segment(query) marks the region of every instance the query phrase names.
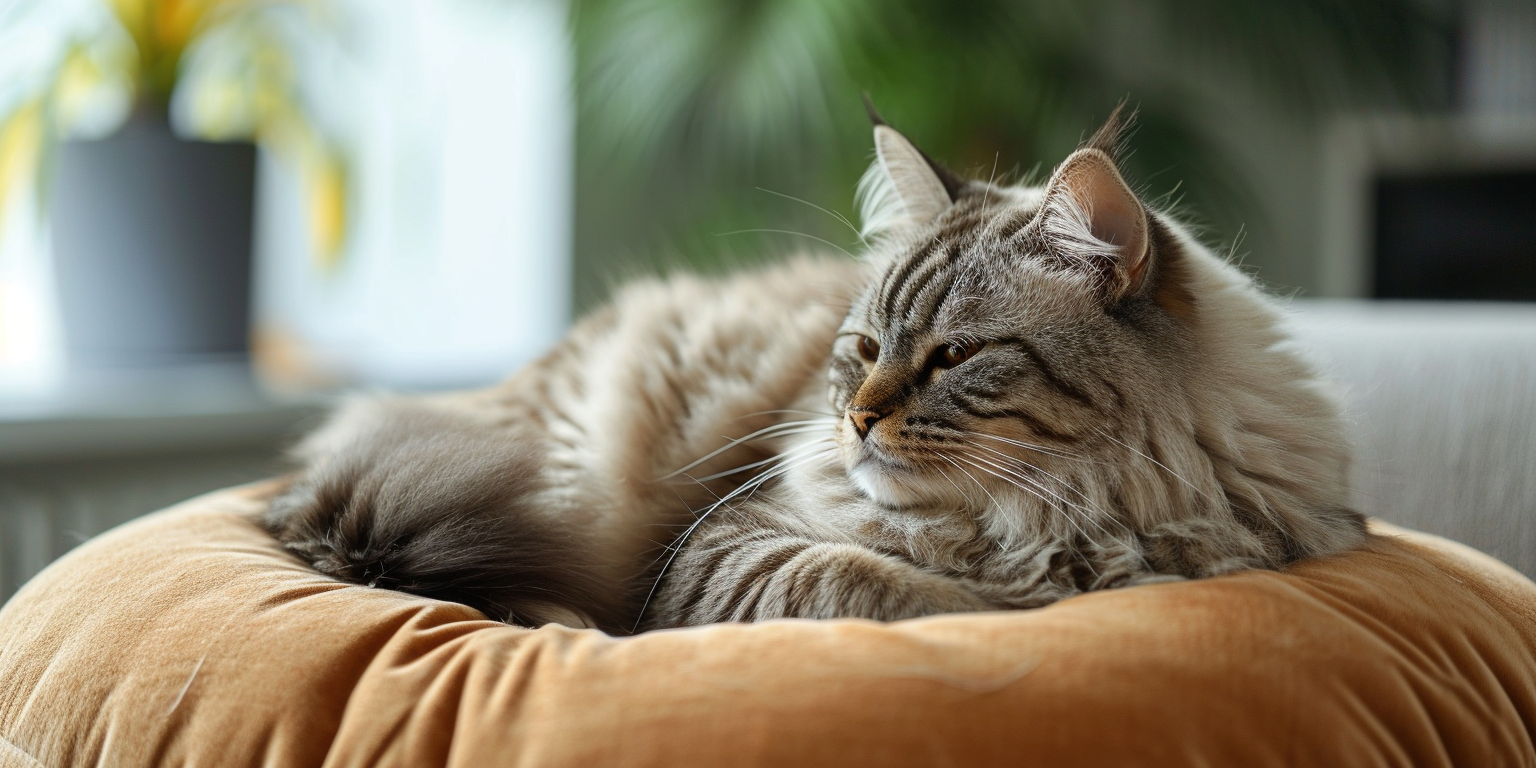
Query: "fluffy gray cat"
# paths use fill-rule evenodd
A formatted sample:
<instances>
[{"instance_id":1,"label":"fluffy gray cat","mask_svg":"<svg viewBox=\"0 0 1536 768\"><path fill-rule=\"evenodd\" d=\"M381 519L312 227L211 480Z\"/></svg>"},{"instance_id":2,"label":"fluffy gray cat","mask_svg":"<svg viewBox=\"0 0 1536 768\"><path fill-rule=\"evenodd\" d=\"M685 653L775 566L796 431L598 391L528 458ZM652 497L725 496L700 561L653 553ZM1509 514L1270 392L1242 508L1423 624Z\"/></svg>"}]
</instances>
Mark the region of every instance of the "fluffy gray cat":
<instances>
[{"instance_id":1,"label":"fluffy gray cat","mask_svg":"<svg viewBox=\"0 0 1536 768\"><path fill-rule=\"evenodd\" d=\"M532 625L554 622L611 631L787 617L897 619L947 612L1031 608L1088 590L1265 568L1348 549L1363 541L1364 520L1346 506L1346 449L1338 413L1307 364L1288 346L1276 307L1249 278L1201 246L1177 222L1140 201L1118 171L1119 113L1038 188L965 181L937 166L892 128L876 121L877 161L860 184L868 252L860 262L808 259L715 281L688 277L637 284L585 320L552 352L494 389L448 395L355 399L300 447L306 467L270 510L269 525L294 553L335 578L467 603L498 619Z\"/></svg>"}]
</instances>

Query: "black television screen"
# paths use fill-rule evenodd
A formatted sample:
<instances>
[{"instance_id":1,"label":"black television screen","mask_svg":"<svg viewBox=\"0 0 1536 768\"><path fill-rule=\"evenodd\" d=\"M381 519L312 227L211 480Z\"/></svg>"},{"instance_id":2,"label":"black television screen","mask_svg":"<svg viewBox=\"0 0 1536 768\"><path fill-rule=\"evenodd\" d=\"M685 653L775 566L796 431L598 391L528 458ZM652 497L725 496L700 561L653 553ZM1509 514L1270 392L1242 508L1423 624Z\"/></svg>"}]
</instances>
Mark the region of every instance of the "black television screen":
<instances>
[{"instance_id":1,"label":"black television screen","mask_svg":"<svg viewBox=\"0 0 1536 768\"><path fill-rule=\"evenodd\" d=\"M1536 170L1464 172L1383 176L1375 182L1375 213L1374 294L1377 298L1536 301Z\"/></svg>"}]
</instances>

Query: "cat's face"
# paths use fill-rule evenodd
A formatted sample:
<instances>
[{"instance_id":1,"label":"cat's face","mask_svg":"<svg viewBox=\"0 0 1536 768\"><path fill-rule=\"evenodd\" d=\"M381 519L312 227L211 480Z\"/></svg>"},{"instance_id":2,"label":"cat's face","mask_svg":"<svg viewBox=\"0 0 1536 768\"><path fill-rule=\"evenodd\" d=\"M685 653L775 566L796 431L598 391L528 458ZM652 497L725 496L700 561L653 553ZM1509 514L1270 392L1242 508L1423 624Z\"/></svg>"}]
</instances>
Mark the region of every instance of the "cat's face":
<instances>
[{"instance_id":1,"label":"cat's face","mask_svg":"<svg viewBox=\"0 0 1536 768\"><path fill-rule=\"evenodd\" d=\"M927 201L930 211L885 245L876 275L853 306L832 349L829 399L842 415L837 437L849 478L870 498L890 508L996 503L980 494L1042 492L1035 475L1062 461L1077 461L1119 419L1134 418L1131 393L1157 388L1160 377L1144 334L1125 320L1125 310L1143 297L1151 246L1147 216L1104 153L1086 149L1064 163L1047 187L999 189L974 183L944 191L947 199ZM921 199L905 208L924 213ZM902 194L900 172L891 181Z\"/></svg>"}]
</instances>

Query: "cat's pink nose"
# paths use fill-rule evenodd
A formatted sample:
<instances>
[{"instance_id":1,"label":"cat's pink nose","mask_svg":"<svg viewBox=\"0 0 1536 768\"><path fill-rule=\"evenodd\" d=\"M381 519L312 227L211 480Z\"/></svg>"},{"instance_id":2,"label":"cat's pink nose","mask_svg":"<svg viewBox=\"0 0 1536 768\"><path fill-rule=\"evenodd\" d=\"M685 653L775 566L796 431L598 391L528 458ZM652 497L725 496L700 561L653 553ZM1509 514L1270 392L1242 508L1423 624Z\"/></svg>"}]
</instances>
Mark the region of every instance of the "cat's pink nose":
<instances>
[{"instance_id":1,"label":"cat's pink nose","mask_svg":"<svg viewBox=\"0 0 1536 768\"><path fill-rule=\"evenodd\" d=\"M861 440L867 438L868 433L875 423L881 419L885 414L873 410L863 409L850 409L847 414Z\"/></svg>"}]
</instances>

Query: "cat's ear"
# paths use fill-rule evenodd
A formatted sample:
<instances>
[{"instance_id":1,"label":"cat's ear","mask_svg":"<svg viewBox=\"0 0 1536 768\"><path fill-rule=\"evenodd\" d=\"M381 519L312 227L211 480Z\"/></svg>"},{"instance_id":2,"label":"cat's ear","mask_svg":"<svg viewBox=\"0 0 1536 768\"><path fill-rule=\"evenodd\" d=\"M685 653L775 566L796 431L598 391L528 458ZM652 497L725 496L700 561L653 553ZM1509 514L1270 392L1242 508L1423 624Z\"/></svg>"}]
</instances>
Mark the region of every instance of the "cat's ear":
<instances>
[{"instance_id":1,"label":"cat's ear","mask_svg":"<svg viewBox=\"0 0 1536 768\"><path fill-rule=\"evenodd\" d=\"M1090 141L1089 145L1073 153L1056 169L1048 185L1039 220L1050 247L1074 267L1094 270L1103 280L1107 298L1115 299L1136 292L1145 280L1151 258L1151 241L1148 215L1144 206L1123 178L1109 152Z\"/></svg>"},{"instance_id":2,"label":"cat's ear","mask_svg":"<svg viewBox=\"0 0 1536 768\"><path fill-rule=\"evenodd\" d=\"M861 216L865 234L926 225L943 213L956 200L962 182L950 172L933 162L905 137L883 121L866 100L872 122L877 158L860 182Z\"/></svg>"},{"instance_id":3,"label":"cat's ear","mask_svg":"<svg viewBox=\"0 0 1536 768\"><path fill-rule=\"evenodd\" d=\"M1134 121L1134 113L1126 117L1124 101L1114 109L1103 126L1055 170L1047 186L1038 222L1050 248L1074 268L1090 270L1101 280L1107 299L1114 300L1138 291L1146 279L1152 257L1150 225L1147 210L1121 174L1115 159L1128 126Z\"/></svg>"}]
</instances>

